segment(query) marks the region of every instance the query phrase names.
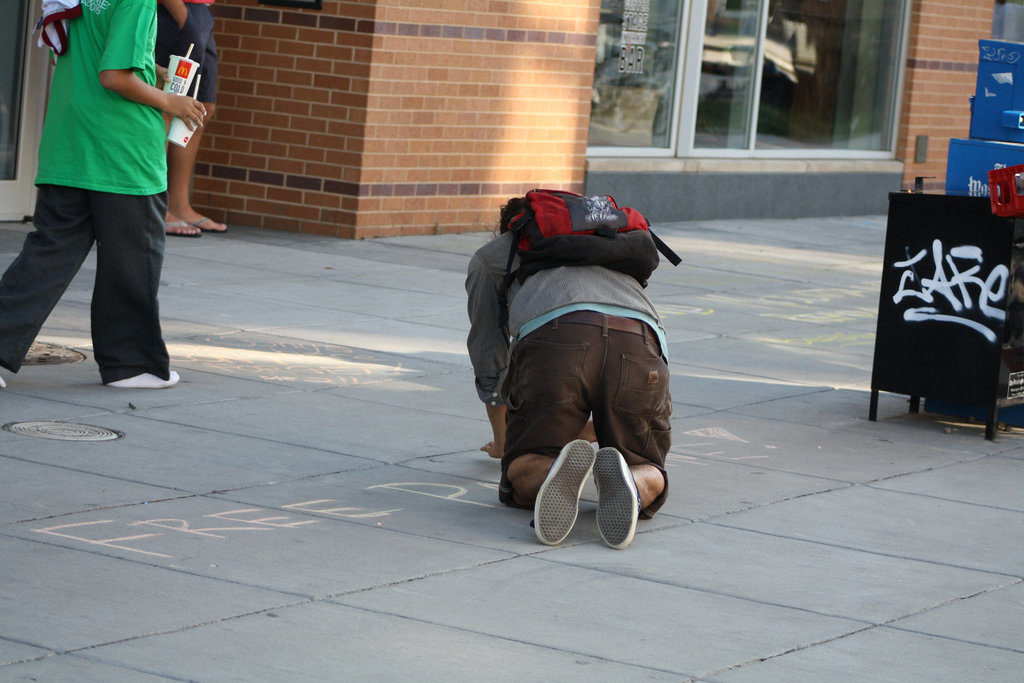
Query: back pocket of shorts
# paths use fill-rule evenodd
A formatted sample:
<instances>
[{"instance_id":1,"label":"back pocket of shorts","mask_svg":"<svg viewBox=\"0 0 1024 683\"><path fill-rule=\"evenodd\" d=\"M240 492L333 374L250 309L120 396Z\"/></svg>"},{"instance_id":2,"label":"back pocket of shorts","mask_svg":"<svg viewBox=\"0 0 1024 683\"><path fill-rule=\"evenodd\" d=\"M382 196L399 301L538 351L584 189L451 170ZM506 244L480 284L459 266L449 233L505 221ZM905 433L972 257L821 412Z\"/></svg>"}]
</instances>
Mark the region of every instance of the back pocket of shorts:
<instances>
[{"instance_id":1,"label":"back pocket of shorts","mask_svg":"<svg viewBox=\"0 0 1024 683\"><path fill-rule=\"evenodd\" d=\"M508 394L509 407L516 410L526 402L542 402L558 405L571 403L577 399L580 377L589 344L561 344L540 340L531 340L527 338L517 343L513 353L513 375Z\"/></svg>"},{"instance_id":2,"label":"back pocket of shorts","mask_svg":"<svg viewBox=\"0 0 1024 683\"><path fill-rule=\"evenodd\" d=\"M621 359L621 371L619 384L613 403L613 410L625 413L646 416L655 416L671 410L671 399L668 385L669 379L668 367L660 357L645 357L622 354Z\"/></svg>"}]
</instances>

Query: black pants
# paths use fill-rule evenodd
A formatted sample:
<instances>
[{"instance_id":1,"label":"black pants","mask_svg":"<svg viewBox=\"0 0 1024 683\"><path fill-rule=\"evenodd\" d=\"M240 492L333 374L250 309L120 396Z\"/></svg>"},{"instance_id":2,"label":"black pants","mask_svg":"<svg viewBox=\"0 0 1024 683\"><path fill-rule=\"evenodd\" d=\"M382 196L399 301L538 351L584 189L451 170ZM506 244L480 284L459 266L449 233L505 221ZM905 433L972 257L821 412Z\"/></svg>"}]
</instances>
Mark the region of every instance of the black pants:
<instances>
[{"instance_id":1,"label":"black pants","mask_svg":"<svg viewBox=\"0 0 1024 683\"><path fill-rule=\"evenodd\" d=\"M91 327L95 358L104 384L148 372L162 379L169 378L169 360L160 325L157 296L164 254L166 194L141 196L107 193L53 185L40 185L34 218L35 231L27 235L21 252L0 280L0 365L16 373L43 324L79 270L95 242L97 246L97 270L91 305Z\"/></svg>"}]
</instances>

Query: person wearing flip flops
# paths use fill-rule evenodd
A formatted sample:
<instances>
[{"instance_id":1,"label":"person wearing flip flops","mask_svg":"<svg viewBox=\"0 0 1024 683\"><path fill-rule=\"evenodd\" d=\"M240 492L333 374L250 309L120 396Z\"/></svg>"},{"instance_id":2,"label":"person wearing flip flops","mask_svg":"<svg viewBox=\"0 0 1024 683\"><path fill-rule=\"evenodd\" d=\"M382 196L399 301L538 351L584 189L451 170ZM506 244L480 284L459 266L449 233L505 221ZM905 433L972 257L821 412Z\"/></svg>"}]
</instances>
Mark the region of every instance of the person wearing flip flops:
<instances>
[{"instance_id":1,"label":"person wearing flip flops","mask_svg":"<svg viewBox=\"0 0 1024 683\"><path fill-rule=\"evenodd\" d=\"M199 84L196 98L206 106L207 113L204 123L209 123L216 110L216 92L218 65L218 56L213 34L214 20L209 8L215 0L161 0L157 6L157 26L156 63L165 69L172 54L183 55L193 46L191 56L198 64ZM198 238L205 232L222 233L227 232L227 226L197 212L191 204L191 180L202 137L203 127L194 130L192 138L184 148L171 144L167 144L168 190L168 208L165 220L165 229L168 235Z\"/></svg>"},{"instance_id":2,"label":"person wearing flip flops","mask_svg":"<svg viewBox=\"0 0 1024 683\"><path fill-rule=\"evenodd\" d=\"M484 402L494 439L480 449L502 460L498 499L508 506L533 509L535 534L543 544L558 545L568 537L576 521L584 485L592 473L599 493L595 519L603 542L614 549L626 548L634 538L638 518L650 519L666 501L668 486L665 461L671 443L669 373L665 355L665 332L656 309L635 277L601 266L557 266L536 272L521 282L515 279L507 290L507 311L503 309L502 294L513 237L508 224L524 211L525 198L514 198L501 208L499 234L476 251L468 264L466 283L470 329L467 342L479 398Z\"/></svg>"}]
</instances>

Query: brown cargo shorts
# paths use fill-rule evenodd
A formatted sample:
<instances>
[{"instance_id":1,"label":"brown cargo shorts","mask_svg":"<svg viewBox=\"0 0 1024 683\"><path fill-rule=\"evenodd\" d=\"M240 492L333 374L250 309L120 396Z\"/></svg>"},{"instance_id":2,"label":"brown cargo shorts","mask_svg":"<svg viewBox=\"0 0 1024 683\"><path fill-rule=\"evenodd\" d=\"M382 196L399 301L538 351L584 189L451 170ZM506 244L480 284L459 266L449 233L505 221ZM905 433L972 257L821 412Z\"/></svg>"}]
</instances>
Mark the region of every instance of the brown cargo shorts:
<instances>
[{"instance_id":1,"label":"brown cargo shorts","mask_svg":"<svg viewBox=\"0 0 1024 683\"><path fill-rule=\"evenodd\" d=\"M629 465L652 464L666 476L665 492L643 510L641 517L650 517L662 506L668 490L665 460L671 444L670 416L672 411L668 367L663 358L656 334L642 321L588 311L576 311L549 322L514 344L506 382L507 429L499 498L503 503L513 505L511 485L505 474L510 463L519 456L532 453L556 457L566 443L577 438L591 416L600 446L618 448Z\"/></svg>"}]
</instances>

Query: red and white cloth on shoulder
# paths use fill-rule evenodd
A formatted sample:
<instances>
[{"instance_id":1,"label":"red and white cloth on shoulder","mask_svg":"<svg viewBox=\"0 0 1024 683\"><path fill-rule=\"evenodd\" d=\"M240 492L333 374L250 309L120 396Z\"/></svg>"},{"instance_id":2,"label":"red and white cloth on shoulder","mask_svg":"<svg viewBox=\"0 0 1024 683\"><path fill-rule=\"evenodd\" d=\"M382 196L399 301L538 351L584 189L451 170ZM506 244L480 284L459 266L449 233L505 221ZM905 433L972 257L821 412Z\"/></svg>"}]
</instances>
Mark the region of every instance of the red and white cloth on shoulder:
<instances>
[{"instance_id":1,"label":"red and white cloth on shoulder","mask_svg":"<svg viewBox=\"0 0 1024 683\"><path fill-rule=\"evenodd\" d=\"M42 30L36 44L40 47L49 46L56 55L63 55L68 47L68 21L83 14L79 0L42 0L42 15L36 25L35 30Z\"/></svg>"}]
</instances>

